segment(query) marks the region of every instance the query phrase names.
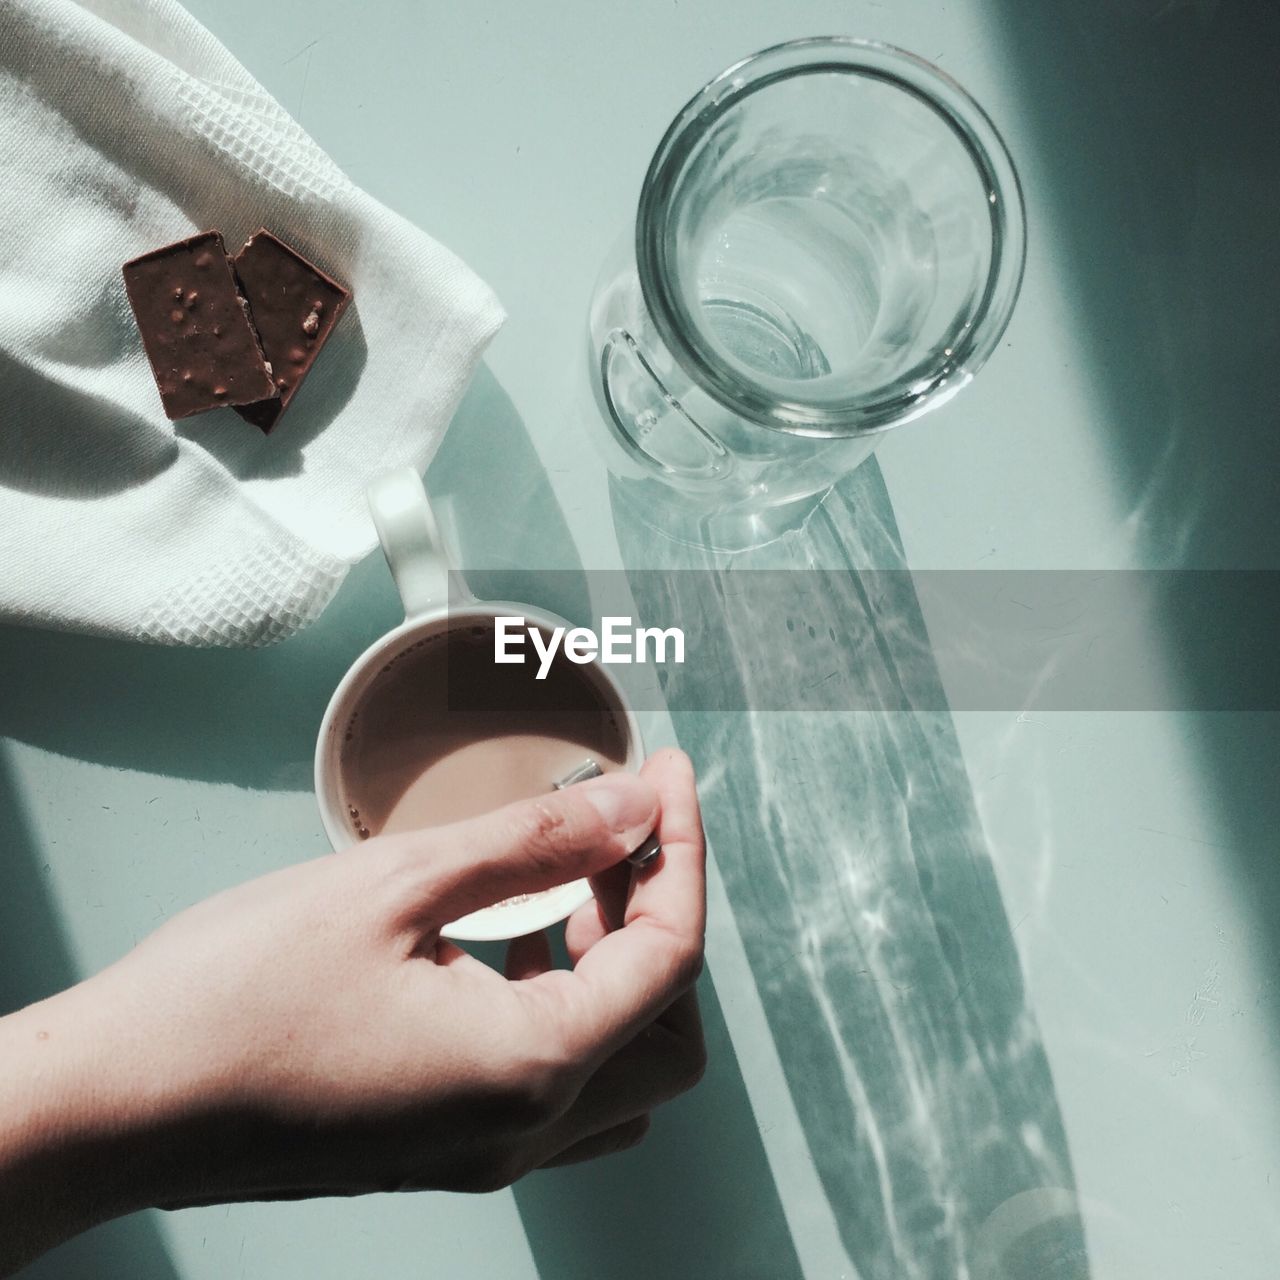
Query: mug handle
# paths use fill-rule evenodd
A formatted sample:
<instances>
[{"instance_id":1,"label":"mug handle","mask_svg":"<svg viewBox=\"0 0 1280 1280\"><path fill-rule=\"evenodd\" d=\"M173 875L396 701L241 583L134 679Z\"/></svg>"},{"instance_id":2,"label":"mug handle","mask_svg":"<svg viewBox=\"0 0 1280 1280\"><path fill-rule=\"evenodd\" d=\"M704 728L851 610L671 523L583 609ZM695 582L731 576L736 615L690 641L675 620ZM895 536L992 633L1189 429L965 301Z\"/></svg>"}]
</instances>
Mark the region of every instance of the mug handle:
<instances>
[{"instance_id":1,"label":"mug handle","mask_svg":"<svg viewBox=\"0 0 1280 1280\"><path fill-rule=\"evenodd\" d=\"M407 620L471 598L457 572L451 574L449 560L420 476L412 467L405 466L376 476L366 488L366 497L382 548L402 601Z\"/></svg>"}]
</instances>

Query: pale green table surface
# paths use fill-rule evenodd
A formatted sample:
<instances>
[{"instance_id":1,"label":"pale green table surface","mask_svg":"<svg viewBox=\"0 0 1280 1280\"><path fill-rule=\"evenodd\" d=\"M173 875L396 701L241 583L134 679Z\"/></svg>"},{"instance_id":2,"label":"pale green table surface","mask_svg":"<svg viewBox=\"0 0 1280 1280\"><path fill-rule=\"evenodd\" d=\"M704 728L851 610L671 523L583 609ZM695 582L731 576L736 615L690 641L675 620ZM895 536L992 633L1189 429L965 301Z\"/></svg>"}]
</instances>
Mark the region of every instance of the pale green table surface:
<instances>
[{"instance_id":1,"label":"pale green table surface","mask_svg":"<svg viewBox=\"0 0 1280 1280\"><path fill-rule=\"evenodd\" d=\"M705 996L712 1065L700 1089L661 1113L644 1147L601 1164L541 1175L491 1197L426 1195L148 1214L92 1232L29 1269L32 1280L365 1280L408 1277L949 1280L953 1277L1260 1280L1280 1274L1280 818L1276 711L1191 711L1251 611L1221 617L1221 646L1170 617L1150 634L1150 662L1168 710L816 715L685 712L648 717L651 741L678 739L698 758L715 854ZM844 33L885 39L932 59L966 85L996 118L1023 173L1031 235L1026 285L1005 342L972 388L935 415L892 436L805 531L751 561L767 568L833 564L958 568L1280 568L1277 492L1280 21L1271 7L1200 0L901 0L426 5L409 0L191 0L190 6L360 184L451 246L497 289L510 314L427 480L450 509L467 567L635 568L699 562L646 536L591 446L578 369L586 303L600 259L628 217L648 155L673 112L704 81L744 53L795 35ZM36 998L110 961L169 914L212 891L324 847L308 777L312 737L328 693L354 654L397 617L381 558L369 558L310 632L264 653L179 653L11 630L0 632L1 1009ZM925 623L904 591L901 630L855 671L871 687L910 667L932 679ZM751 639L727 637L747 670Z\"/></svg>"}]
</instances>

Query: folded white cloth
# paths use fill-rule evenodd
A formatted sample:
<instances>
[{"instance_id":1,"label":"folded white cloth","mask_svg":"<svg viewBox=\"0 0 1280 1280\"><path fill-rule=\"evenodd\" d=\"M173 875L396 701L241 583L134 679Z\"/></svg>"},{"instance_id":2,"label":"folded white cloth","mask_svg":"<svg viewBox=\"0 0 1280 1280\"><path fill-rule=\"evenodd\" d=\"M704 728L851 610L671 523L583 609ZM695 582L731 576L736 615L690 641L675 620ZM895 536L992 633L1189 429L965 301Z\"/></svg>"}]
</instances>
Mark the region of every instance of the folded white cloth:
<instances>
[{"instance_id":1,"label":"folded white cloth","mask_svg":"<svg viewBox=\"0 0 1280 1280\"><path fill-rule=\"evenodd\" d=\"M407 463L423 469L439 442L483 349L504 318L491 291L449 251L350 183L318 146L216 40L172 0L0 0L0 410L0 619L167 643L257 646L284 637L319 616L351 565L375 545L362 487L379 470ZM290 408L268 437L226 408L171 424L165 417L124 291L120 268L130 258L202 229L220 228L231 251L263 224L352 289L355 297Z\"/></svg>"}]
</instances>

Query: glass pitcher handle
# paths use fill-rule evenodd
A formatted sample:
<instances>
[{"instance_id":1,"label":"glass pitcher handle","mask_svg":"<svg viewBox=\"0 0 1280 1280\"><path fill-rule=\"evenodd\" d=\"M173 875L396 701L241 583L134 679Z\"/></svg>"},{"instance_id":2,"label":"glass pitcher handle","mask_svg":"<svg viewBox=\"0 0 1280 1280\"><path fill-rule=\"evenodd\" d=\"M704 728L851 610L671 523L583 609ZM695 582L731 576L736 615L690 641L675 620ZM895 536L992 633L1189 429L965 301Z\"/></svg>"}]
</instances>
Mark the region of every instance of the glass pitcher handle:
<instances>
[{"instance_id":1,"label":"glass pitcher handle","mask_svg":"<svg viewBox=\"0 0 1280 1280\"><path fill-rule=\"evenodd\" d=\"M695 421L663 383L631 333L619 327L610 332L602 345L600 374L606 406L613 424L629 454L670 478L712 482L730 473L734 459L717 439Z\"/></svg>"}]
</instances>

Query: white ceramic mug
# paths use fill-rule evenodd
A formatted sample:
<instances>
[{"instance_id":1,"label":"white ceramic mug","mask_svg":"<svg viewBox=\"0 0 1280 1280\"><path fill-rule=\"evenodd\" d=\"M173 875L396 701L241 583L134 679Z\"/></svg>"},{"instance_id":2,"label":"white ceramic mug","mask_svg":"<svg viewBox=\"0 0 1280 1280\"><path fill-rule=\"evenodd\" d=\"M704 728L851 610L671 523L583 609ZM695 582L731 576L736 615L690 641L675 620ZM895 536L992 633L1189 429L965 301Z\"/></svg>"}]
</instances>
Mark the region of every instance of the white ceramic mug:
<instances>
[{"instance_id":1,"label":"white ceramic mug","mask_svg":"<svg viewBox=\"0 0 1280 1280\"><path fill-rule=\"evenodd\" d=\"M419 641L471 619L486 622L500 616L519 616L547 630L570 625L555 615L521 603L476 600L451 568L419 476L408 466L379 476L366 491L379 538L405 608L405 620L371 645L351 666L331 697L319 730L315 756L315 787L324 828L335 850L349 847L358 841L342 802L339 787L339 756L346 725L389 661ZM489 941L521 936L563 920L592 897L588 882L580 879L521 900L487 907L445 926L441 934L454 940ZM603 665L592 662L593 676L612 697L621 716L627 743L625 768L637 769L645 757L637 719L619 685Z\"/></svg>"}]
</instances>

